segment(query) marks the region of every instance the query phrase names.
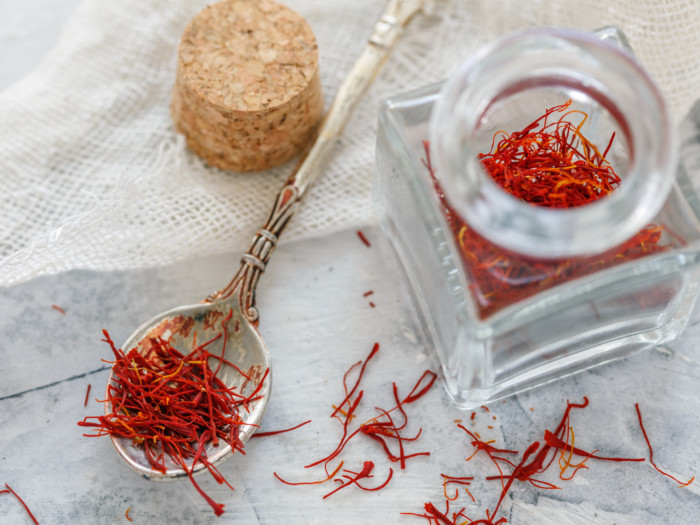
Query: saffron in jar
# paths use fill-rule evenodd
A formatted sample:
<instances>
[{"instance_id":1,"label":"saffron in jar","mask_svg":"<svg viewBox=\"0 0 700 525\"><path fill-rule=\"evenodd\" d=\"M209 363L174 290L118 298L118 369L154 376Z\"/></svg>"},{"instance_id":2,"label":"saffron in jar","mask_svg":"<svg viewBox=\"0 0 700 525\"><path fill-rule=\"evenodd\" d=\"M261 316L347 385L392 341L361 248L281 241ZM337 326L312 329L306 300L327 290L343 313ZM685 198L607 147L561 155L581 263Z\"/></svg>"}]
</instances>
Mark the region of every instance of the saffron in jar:
<instances>
[{"instance_id":1,"label":"saffron in jar","mask_svg":"<svg viewBox=\"0 0 700 525\"><path fill-rule=\"evenodd\" d=\"M552 208L574 208L589 204L610 195L621 183L621 179L606 158L615 140L614 132L602 150L587 139L581 129L589 116L584 112L570 109L570 101L547 109L544 114L521 130L510 133L499 131L494 135L491 150L478 156L483 168L499 186L515 197L531 205ZM459 251L479 318L484 319L514 303L526 299L554 286L624 263L664 251L672 247L670 240L666 241L662 225L649 224L621 245L601 253L588 256L542 260L507 251L473 230L448 202L437 179L431 160L429 143L424 141L424 164L432 179L444 214Z\"/></svg>"},{"instance_id":2,"label":"saffron in jar","mask_svg":"<svg viewBox=\"0 0 700 525\"><path fill-rule=\"evenodd\" d=\"M111 405L111 412L106 415L86 418L77 425L95 429L95 433L83 435L94 437L108 435L132 440L133 444L142 447L152 470L166 472L166 458L182 468L195 488L212 508L217 516L223 514L224 505L216 502L203 491L193 476L196 465L202 464L217 482L234 489L207 457L207 445L217 446L222 442L228 444L234 452L244 453L242 440L239 436L244 421L240 413L257 400L259 389L269 373L269 369L263 371L254 366L244 371L208 349L213 342L222 339L224 349L227 336L227 324L233 313L229 313L228 317L221 320L221 330L211 339L203 343L194 343L192 348L181 351L172 346L170 339L154 338L143 355L136 348L126 352L117 348L107 332L103 331L106 341L114 355L113 370L114 380L108 385L106 401ZM239 373L252 389L250 394L226 386L216 375L224 363ZM193 460L192 466L188 466L187 459ZM209 362L216 364L210 369Z\"/></svg>"}]
</instances>

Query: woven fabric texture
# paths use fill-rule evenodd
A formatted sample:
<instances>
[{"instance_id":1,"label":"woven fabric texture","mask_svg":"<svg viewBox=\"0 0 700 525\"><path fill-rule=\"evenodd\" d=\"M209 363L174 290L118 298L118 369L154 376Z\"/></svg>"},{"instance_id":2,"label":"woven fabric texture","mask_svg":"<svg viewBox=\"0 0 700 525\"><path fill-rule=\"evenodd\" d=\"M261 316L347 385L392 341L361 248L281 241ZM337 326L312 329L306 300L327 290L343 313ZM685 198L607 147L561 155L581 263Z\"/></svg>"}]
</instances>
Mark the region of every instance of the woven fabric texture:
<instances>
[{"instance_id":1,"label":"woven fabric texture","mask_svg":"<svg viewBox=\"0 0 700 525\"><path fill-rule=\"evenodd\" d=\"M85 0L62 34L59 42L37 70L0 94L0 248L0 287L14 284L42 275L77 268L104 270L150 267L189 258L245 249L257 228L262 224L274 196L292 168L292 163L262 173L237 174L210 168L189 152L171 124L169 109L179 38L188 21L209 2L198 0ZM660 84L678 121L698 96L700 81L700 2L689 0L573 0L569 2L530 0L525 10L516 0L434 0L411 26L351 120L327 170L312 189L286 231L283 241L325 235L349 227L359 227L373 221L371 194L378 106L386 97L444 79L479 46L505 33L532 26L565 26L588 30L614 24L626 33L638 57ZM323 90L327 106L385 7L382 0L289 0L285 3L308 20L318 39Z\"/></svg>"}]
</instances>

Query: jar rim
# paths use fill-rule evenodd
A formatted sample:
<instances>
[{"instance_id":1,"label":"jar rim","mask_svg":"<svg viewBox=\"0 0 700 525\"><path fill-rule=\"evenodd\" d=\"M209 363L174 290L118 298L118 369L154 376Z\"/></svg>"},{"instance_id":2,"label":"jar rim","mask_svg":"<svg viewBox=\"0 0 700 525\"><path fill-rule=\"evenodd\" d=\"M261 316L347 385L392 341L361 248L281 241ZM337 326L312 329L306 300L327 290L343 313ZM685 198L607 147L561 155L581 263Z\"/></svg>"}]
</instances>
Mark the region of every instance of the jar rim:
<instances>
[{"instance_id":1,"label":"jar rim","mask_svg":"<svg viewBox=\"0 0 700 525\"><path fill-rule=\"evenodd\" d=\"M677 134L661 91L651 77L629 52L589 33L559 28L540 28L526 30L507 36L484 47L462 65L443 87L430 119L429 131L437 177L450 204L472 228L494 243L517 253L539 258L558 258L599 253L620 245L653 220L665 202L673 184L678 158ZM630 153L629 168L625 181L608 196L586 205L570 208L548 208L527 203L506 192L485 172L477 158L473 139L481 119L495 99L517 86L519 81L525 90L565 82L575 84L577 90L604 106L625 132Z\"/></svg>"}]
</instances>

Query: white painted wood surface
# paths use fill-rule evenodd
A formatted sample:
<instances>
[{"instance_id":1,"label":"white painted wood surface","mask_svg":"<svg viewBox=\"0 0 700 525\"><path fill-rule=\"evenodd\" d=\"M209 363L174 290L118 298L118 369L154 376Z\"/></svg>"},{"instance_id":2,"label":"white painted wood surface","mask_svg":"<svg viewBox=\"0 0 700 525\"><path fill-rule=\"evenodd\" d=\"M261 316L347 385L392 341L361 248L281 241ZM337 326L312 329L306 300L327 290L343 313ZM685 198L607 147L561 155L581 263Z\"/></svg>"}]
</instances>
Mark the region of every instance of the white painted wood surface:
<instances>
[{"instance_id":1,"label":"white painted wood surface","mask_svg":"<svg viewBox=\"0 0 700 525\"><path fill-rule=\"evenodd\" d=\"M160 484L138 478L121 462L107 438L85 439L75 422L102 411L95 398L101 398L108 373L101 358L109 358L108 348L100 341L102 328L108 329L116 341L123 341L142 321L169 307L195 302L226 283L237 265L238 252L153 270L108 273L74 272L35 280L0 292L0 487L6 482L24 498L41 524L126 523L126 509L135 523L162 524L236 523L241 524L405 524L426 522L400 512L420 512L428 500L442 510L444 499L440 473L476 476L471 488L476 504L462 494L452 505L476 519L497 500L501 484L483 478L494 473L492 463L480 457L466 463L473 450L453 420L460 419L497 445L522 450L558 423L568 399L578 402L587 394L591 406L572 414L577 446L609 455L646 456L647 450L637 424L634 403L640 403L659 466L683 479L700 473L698 402L700 398L700 314L696 311L686 332L669 347L647 351L492 405L490 414L478 410L475 420L451 407L440 386L409 408L408 436L423 428L423 434L409 451L430 451L430 457L409 460L405 471L388 462L377 444L360 436L342 453L346 468L359 470L364 459L376 462L376 480L383 480L390 467L395 471L391 483L382 492L364 492L351 487L323 501L333 484L289 488L274 479L273 472L289 480L321 479L322 469L303 469L305 465L331 452L340 436L338 423L330 419L331 404L342 400L342 374L351 364L365 357L376 341L382 348L365 375L362 416L375 416L374 406L392 407L391 381L406 393L426 368L437 369L429 348L425 346L405 300L395 265L379 248L381 235L376 228L365 228L373 248L364 247L353 230L310 241L280 245L258 289L262 333L272 353L274 366L273 396L261 430L282 429L312 418L312 423L290 434L251 441L244 456L232 457L220 470L236 489L233 493L204 476L199 478L204 489L226 506L226 514L217 519L188 482ZM571 482L559 482L563 490L547 491L517 483L502 506L509 523L519 525L698 523L700 483L682 489L646 464L594 463ZM30 71L47 53L78 1L29 0L0 6L0 89ZM0 524L31 523L15 499L4 493L0 498ZM33 20L31 34L18 32L21 20ZM92 384L91 402L83 407L86 385ZM65 315L50 307L53 303L65 309ZM547 479L558 482L554 468Z\"/></svg>"}]
</instances>

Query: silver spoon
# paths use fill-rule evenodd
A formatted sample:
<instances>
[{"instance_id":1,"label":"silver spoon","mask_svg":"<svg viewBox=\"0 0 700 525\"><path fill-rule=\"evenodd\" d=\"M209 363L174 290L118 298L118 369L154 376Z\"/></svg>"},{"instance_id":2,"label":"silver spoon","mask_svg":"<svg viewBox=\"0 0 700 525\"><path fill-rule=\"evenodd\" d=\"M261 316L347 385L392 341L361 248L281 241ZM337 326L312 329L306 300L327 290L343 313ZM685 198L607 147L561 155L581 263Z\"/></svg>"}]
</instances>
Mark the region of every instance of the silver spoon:
<instances>
[{"instance_id":1,"label":"silver spoon","mask_svg":"<svg viewBox=\"0 0 700 525\"><path fill-rule=\"evenodd\" d=\"M265 370L271 369L270 354L257 329L259 315L255 303L255 292L258 281L273 251L279 236L299 205L302 197L323 168L356 105L383 65L402 33L403 29L416 13L422 9L427 0L390 0L386 11L375 25L371 38L339 90L310 150L297 166L278 194L267 221L255 236L231 282L223 289L208 297L203 303L175 308L159 315L145 323L130 336L122 347L126 352L132 348L141 349L154 337L171 337L171 343L175 348L192 349L194 333L200 343L208 340L221 331L220 321L231 315L227 325L228 338L224 350L221 339L207 349L213 354L220 355L223 349L225 359L238 365L241 369L256 371L258 380L245 384L241 375L224 365L217 375L229 388L235 387L245 395L263 376ZM148 479L165 480L187 476L187 472L180 466L166 459L166 472L153 470L142 448L133 444L132 440L113 436L112 440L117 451L132 468ZM250 404L250 411L240 411L246 423L240 427L240 438L243 443L253 434L265 411L270 396L271 372L264 379L256 401ZM207 445L207 460L214 465L227 458L232 452L230 445L222 443L218 446ZM196 472L206 467L199 461L196 465L186 464ZM105 414L112 413L112 405L105 402ZM112 370L107 384L115 381ZM212 322L215 318L219 320L215 328Z\"/></svg>"}]
</instances>

